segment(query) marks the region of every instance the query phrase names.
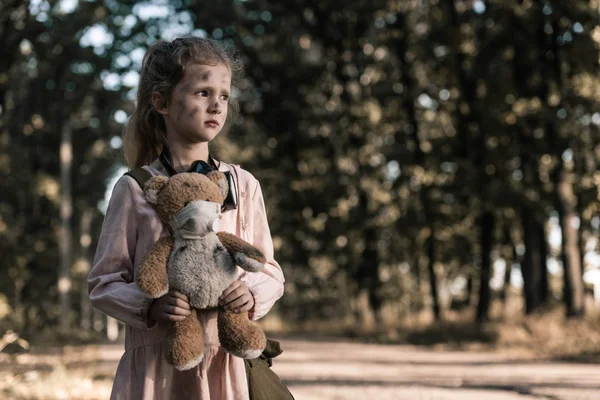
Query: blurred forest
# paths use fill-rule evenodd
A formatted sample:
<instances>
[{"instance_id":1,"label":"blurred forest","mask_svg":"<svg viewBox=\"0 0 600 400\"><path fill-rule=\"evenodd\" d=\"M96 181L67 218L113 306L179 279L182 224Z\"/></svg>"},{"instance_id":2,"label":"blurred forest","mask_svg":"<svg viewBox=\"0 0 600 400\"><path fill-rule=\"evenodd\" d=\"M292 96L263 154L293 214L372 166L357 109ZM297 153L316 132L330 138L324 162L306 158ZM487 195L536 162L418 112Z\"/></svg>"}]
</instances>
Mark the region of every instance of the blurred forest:
<instances>
[{"instance_id":1,"label":"blurred forest","mask_svg":"<svg viewBox=\"0 0 600 400\"><path fill-rule=\"evenodd\" d=\"M246 78L236 91L243 112L231 131L218 137L212 151L218 158L240 164L262 181L277 257L286 275L286 293L272 313L284 324L300 328L323 321L364 332L413 320L430 322L447 320L460 311L477 324L514 315L541 314L557 309L571 319L597 314L600 300L600 274L597 251L600 224L598 159L600 155L600 0L455 0L321 1L68 0L0 1L0 326L30 338L34 333L74 331L115 335L116 323L90 309L86 281L102 221L107 185L123 172L122 129L133 109L138 73L145 49L157 40L192 34L222 39L238 50L246 62Z\"/></svg>"}]
</instances>

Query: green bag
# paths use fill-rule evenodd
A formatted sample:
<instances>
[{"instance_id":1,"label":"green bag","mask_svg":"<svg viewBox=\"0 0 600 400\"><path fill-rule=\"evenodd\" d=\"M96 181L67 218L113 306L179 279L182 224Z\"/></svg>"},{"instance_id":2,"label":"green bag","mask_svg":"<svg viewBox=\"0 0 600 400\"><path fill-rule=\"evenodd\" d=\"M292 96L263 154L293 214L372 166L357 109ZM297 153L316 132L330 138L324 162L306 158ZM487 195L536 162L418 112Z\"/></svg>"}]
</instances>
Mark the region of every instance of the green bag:
<instances>
[{"instance_id":1,"label":"green bag","mask_svg":"<svg viewBox=\"0 0 600 400\"><path fill-rule=\"evenodd\" d=\"M279 342L267 338L267 346L261 355L257 359L244 360L245 364L250 396L250 400L294 400L294 398L280 378L271 369L273 359L282 353ZM124 174L135 179L141 188L143 189L146 181L153 176L148 171L142 168L137 168Z\"/></svg>"},{"instance_id":2,"label":"green bag","mask_svg":"<svg viewBox=\"0 0 600 400\"><path fill-rule=\"evenodd\" d=\"M267 346L261 355L257 359L244 360L245 364L249 390L250 400L294 400L293 396L277 374L271 370L272 363L272 359L281 354L282 352L279 342L271 339L267 339Z\"/></svg>"}]
</instances>

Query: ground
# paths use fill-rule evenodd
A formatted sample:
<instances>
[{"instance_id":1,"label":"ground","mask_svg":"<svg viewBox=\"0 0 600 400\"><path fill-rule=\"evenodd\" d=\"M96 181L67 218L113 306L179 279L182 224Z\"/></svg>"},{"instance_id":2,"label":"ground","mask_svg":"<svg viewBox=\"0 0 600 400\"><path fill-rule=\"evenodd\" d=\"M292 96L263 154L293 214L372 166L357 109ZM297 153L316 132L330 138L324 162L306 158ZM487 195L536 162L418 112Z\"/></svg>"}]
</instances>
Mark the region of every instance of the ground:
<instances>
[{"instance_id":1,"label":"ground","mask_svg":"<svg viewBox=\"0 0 600 400\"><path fill-rule=\"evenodd\" d=\"M455 351L416 346L369 344L339 340L294 339L282 338L283 354L274 360L274 369L288 385L297 400L387 399L444 400L449 399L472 400L511 400L544 399L585 400L600 399L600 360L589 360L585 363L543 360L524 352ZM0 399L108 399L112 380L122 349L122 344L105 344L56 348L34 348L29 352L16 355L0 353Z\"/></svg>"},{"instance_id":2,"label":"ground","mask_svg":"<svg viewBox=\"0 0 600 400\"><path fill-rule=\"evenodd\" d=\"M341 342L284 341L285 353L275 361L274 368L288 385L298 400L375 399L379 400L398 399L436 399L485 400L507 399L548 399L583 400L600 399L600 363L589 363L583 364L537 360L517 354L502 354L487 352L443 351L409 346L364 344Z\"/></svg>"}]
</instances>

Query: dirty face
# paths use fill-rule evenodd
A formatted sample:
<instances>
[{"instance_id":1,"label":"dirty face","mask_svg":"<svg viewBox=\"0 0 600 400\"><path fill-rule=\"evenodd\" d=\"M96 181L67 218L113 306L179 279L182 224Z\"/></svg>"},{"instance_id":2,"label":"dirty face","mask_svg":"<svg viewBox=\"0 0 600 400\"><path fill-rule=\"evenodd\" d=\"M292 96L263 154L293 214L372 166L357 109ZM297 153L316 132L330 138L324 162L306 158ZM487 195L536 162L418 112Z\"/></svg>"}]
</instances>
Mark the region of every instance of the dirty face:
<instances>
[{"instance_id":1,"label":"dirty face","mask_svg":"<svg viewBox=\"0 0 600 400\"><path fill-rule=\"evenodd\" d=\"M163 115L167 131L167 136L170 143L176 142L185 145L208 142L215 138L222 129L227 116L231 86L231 72L225 64L203 65L190 62L186 66L184 76L174 89L166 107L158 111Z\"/></svg>"}]
</instances>

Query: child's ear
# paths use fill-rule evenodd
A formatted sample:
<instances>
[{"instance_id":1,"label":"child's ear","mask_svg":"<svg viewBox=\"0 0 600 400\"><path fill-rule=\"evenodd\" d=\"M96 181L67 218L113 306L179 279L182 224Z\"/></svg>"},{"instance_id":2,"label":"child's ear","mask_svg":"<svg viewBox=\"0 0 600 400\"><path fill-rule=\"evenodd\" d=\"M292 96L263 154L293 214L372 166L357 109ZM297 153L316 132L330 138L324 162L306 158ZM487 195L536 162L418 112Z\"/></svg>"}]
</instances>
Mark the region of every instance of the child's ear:
<instances>
[{"instance_id":1,"label":"child's ear","mask_svg":"<svg viewBox=\"0 0 600 400\"><path fill-rule=\"evenodd\" d=\"M144 196L149 203L153 205L157 203L159 192L165 187L168 182L168 177L164 176L155 176L150 179L145 183L144 188Z\"/></svg>"},{"instance_id":2,"label":"child's ear","mask_svg":"<svg viewBox=\"0 0 600 400\"><path fill-rule=\"evenodd\" d=\"M162 115L166 115L168 113L168 109L166 99L164 99L163 95L157 92L153 92L152 95L152 104L154 108L158 113Z\"/></svg>"},{"instance_id":3,"label":"child's ear","mask_svg":"<svg viewBox=\"0 0 600 400\"><path fill-rule=\"evenodd\" d=\"M224 200L227 197L229 189L229 185L228 184L227 179L223 173L219 171L210 171L206 176L218 186Z\"/></svg>"}]
</instances>

